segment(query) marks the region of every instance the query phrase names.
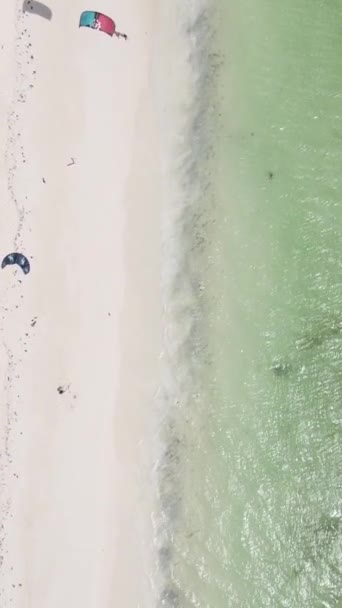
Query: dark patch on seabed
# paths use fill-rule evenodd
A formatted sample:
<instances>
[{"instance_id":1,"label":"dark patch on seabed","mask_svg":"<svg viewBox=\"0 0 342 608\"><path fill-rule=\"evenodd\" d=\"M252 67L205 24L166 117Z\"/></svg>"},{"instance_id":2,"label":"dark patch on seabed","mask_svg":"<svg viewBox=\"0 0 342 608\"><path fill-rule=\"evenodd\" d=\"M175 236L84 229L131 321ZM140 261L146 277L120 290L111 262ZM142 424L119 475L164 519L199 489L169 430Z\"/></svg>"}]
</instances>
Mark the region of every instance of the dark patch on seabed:
<instances>
[{"instance_id":1,"label":"dark patch on seabed","mask_svg":"<svg viewBox=\"0 0 342 608\"><path fill-rule=\"evenodd\" d=\"M292 347L284 358L280 357L274 360L271 365L270 369L276 377L282 377L291 378L293 375L304 374L306 368L319 358L322 360L328 357L332 358L336 352L342 345L342 318L335 316L327 315L325 318L317 317L304 327L302 332L296 336L293 342Z\"/></svg>"},{"instance_id":2,"label":"dark patch on seabed","mask_svg":"<svg viewBox=\"0 0 342 608\"><path fill-rule=\"evenodd\" d=\"M186 158L179 167L179 178L183 191L181 218L172 228L179 263L169 291L171 301L166 302L171 313L173 333L177 332L177 348L168 349L167 343L165 350L172 353L165 362L165 380L159 401L164 413L164 422L159 434L163 448L156 473L158 493L159 513L156 519L155 540L159 560L156 587L160 590L158 605L166 608L177 608L185 605L184 598L172 575L175 558L175 537L182 533L183 486L182 474L191 448L187 434L191 418L195 413L196 397L203 392L201 374L204 366L209 360L207 349L203 276L203 269L207 264L210 226L213 221L215 205L212 190L212 178L210 168L214 153L211 137L211 126L215 118L215 81L219 67L219 57L211 51L213 36L213 10L209 1L207 6L196 15L190 15L184 29L189 41L191 67L196 75L196 88L194 92L192 114L189 114L184 147ZM172 261L164 258L163 262L166 266ZM189 294L182 300L183 293Z\"/></svg>"}]
</instances>

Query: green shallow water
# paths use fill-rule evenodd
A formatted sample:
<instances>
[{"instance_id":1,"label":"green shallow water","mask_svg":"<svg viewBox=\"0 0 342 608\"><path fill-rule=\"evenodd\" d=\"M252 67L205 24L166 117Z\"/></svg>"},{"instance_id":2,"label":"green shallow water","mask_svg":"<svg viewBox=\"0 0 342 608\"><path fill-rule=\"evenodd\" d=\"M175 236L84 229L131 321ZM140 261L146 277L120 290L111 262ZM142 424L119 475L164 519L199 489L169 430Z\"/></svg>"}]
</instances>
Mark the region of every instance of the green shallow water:
<instances>
[{"instance_id":1,"label":"green shallow water","mask_svg":"<svg viewBox=\"0 0 342 608\"><path fill-rule=\"evenodd\" d=\"M220 121L215 162L215 223L208 274L203 277L209 314L211 360L206 369L206 392L193 396L193 416L189 424L183 493L182 532L174 535L173 585L177 590L170 605L222 608L313 608L342 606L342 243L342 1L310 3L306 0L278 2L242 0L234 5L226 2L218 9L219 41L217 50L223 60L218 87Z\"/></svg>"}]
</instances>

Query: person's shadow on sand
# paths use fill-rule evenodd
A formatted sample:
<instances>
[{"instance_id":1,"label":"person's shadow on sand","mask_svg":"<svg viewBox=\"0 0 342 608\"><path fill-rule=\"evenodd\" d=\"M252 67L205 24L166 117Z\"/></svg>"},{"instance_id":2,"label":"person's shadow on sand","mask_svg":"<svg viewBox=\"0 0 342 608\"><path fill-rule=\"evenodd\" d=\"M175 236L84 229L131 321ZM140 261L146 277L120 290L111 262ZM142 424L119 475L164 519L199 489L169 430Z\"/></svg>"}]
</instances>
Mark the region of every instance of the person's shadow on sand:
<instances>
[{"instance_id":1,"label":"person's shadow on sand","mask_svg":"<svg viewBox=\"0 0 342 608\"><path fill-rule=\"evenodd\" d=\"M24 0L23 5L23 12L28 12L39 16L46 19L51 20L52 16L52 12L50 8L44 4L38 1L34 0Z\"/></svg>"}]
</instances>

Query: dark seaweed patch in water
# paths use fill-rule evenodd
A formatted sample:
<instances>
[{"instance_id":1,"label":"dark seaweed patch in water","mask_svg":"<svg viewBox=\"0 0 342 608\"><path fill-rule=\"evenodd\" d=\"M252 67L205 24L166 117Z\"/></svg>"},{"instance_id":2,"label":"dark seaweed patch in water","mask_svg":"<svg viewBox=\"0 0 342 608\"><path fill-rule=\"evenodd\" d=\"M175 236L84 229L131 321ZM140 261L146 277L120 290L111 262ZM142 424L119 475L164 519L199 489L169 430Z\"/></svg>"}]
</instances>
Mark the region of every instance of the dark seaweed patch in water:
<instances>
[{"instance_id":1,"label":"dark seaweed patch in water","mask_svg":"<svg viewBox=\"0 0 342 608\"><path fill-rule=\"evenodd\" d=\"M171 421L169 421L165 438L166 442L166 447L160 461L158 469L159 485L159 500L163 513L163 517L170 522L175 520L179 514L180 504L180 499L179 484L178 480L181 457L180 451L181 447L181 441L179 437L175 435L176 431L175 426Z\"/></svg>"},{"instance_id":2,"label":"dark seaweed patch in water","mask_svg":"<svg viewBox=\"0 0 342 608\"><path fill-rule=\"evenodd\" d=\"M272 365L271 369L276 376L285 376L291 371L292 367L290 363L287 363L277 362Z\"/></svg>"},{"instance_id":3,"label":"dark seaweed patch in water","mask_svg":"<svg viewBox=\"0 0 342 608\"><path fill-rule=\"evenodd\" d=\"M336 574L335 570L334 561L330 558L335 543L339 542L341 538L342 522L342 517L339 515L329 515L323 514L315 524L310 523L305 527L303 527L301 544L302 546L301 557L297 564L293 569L294 576L299 576L310 567L315 571L319 568L329 571L330 576Z\"/></svg>"},{"instance_id":4,"label":"dark seaweed patch in water","mask_svg":"<svg viewBox=\"0 0 342 608\"><path fill-rule=\"evenodd\" d=\"M325 374L329 369L338 375L340 369L339 358L342 353L342 322L339 317L330 315L325 318L314 318L306 322L302 333L295 339L292 348L288 352L278 356L276 355L274 360L269 369L275 376L282 377L286 377L295 372L300 375L303 379L307 378L318 364L321 370L325 369Z\"/></svg>"},{"instance_id":5,"label":"dark seaweed patch in water","mask_svg":"<svg viewBox=\"0 0 342 608\"><path fill-rule=\"evenodd\" d=\"M170 466L174 466L174 467L178 465L180 461L179 446L180 448L180 440L178 437L174 437L170 442L165 450L163 458L163 462L164 462L166 467L170 469Z\"/></svg>"},{"instance_id":6,"label":"dark seaweed patch in water","mask_svg":"<svg viewBox=\"0 0 342 608\"><path fill-rule=\"evenodd\" d=\"M172 551L171 547L168 543L167 545L163 545L158 551L159 563L161 570L165 571L169 568L172 557Z\"/></svg>"},{"instance_id":7,"label":"dark seaweed patch in water","mask_svg":"<svg viewBox=\"0 0 342 608\"><path fill-rule=\"evenodd\" d=\"M162 507L164 515L169 521L175 521L180 513L181 498L174 488L172 480L168 483L164 483L161 491L160 498L161 507Z\"/></svg>"},{"instance_id":8,"label":"dark seaweed patch in water","mask_svg":"<svg viewBox=\"0 0 342 608\"><path fill-rule=\"evenodd\" d=\"M296 340L296 348L299 350L307 350L316 348L320 346L325 342L335 337L342 337L342 321L336 318L334 319L327 319L319 320L312 322L312 327Z\"/></svg>"},{"instance_id":9,"label":"dark seaweed patch in water","mask_svg":"<svg viewBox=\"0 0 342 608\"><path fill-rule=\"evenodd\" d=\"M306 350L321 346L324 341L325 337L324 334L320 334L312 335L308 334L300 338L296 341L296 348L299 350Z\"/></svg>"},{"instance_id":10,"label":"dark seaweed patch in water","mask_svg":"<svg viewBox=\"0 0 342 608\"><path fill-rule=\"evenodd\" d=\"M335 537L338 534L342 527L342 517L337 515L336 516L324 515L321 517L320 524L320 529L324 531L324 533L332 535Z\"/></svg>"},{"instance_id":11,"label":"dark seaweed patch in water","mask_svg":"<svg viewBox=\"0 0 342 608\"><path fill-rule=\"evenodd\" d=\"M163 591L161 595L160 601L160 605L163 607L172 608L178 608L180 605L180 600L179 591L173 587L169 586L167 586Z\"/></svg>"}]
</instances>

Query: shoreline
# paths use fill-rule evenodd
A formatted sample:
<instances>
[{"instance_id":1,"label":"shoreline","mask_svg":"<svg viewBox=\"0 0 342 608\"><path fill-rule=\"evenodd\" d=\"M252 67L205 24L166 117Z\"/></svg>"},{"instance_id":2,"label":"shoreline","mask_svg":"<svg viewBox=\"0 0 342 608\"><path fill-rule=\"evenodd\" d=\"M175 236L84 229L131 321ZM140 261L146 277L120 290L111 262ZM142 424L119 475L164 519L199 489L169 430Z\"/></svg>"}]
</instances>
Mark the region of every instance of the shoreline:
<instances>
[{"instance_id":1,"label":"shoreline","mask_svg":"<svg viewBox=\"0 0 342 608\"><path fill-rule=\"evenodd\" d=\"M163 162L162 167L162 261L163 346L161 360L161 384L157 399L156 433L154 442L155 464L153 475L157 492L156 505L153 517L155 547L158 554L158 566L155 578L161 606L181 606L189 601L182 584L186 576L189 539L194 535L193 522L187 522L188 482L194 471L189 467L192 452L197 441L196 432L198 409L204 396L202 372L209 358L206 345L205 294L207 286L203 280L204 271L209 265L208 233L211 227L212 215L208 194L210 183L210 164L212 160L211 137L211 120L213 108L206 106L211 93L210 85L215 81L216 67L210 54L214 29L214 7L210 1L204 0L195 6L185 7L178 1L170 7L164 2L158 32L159 53L155 59L155 83L160 85L168 63L174 66L163 89L156 87L159 126L162 133Z\"/></svg>"}]
</instances>

